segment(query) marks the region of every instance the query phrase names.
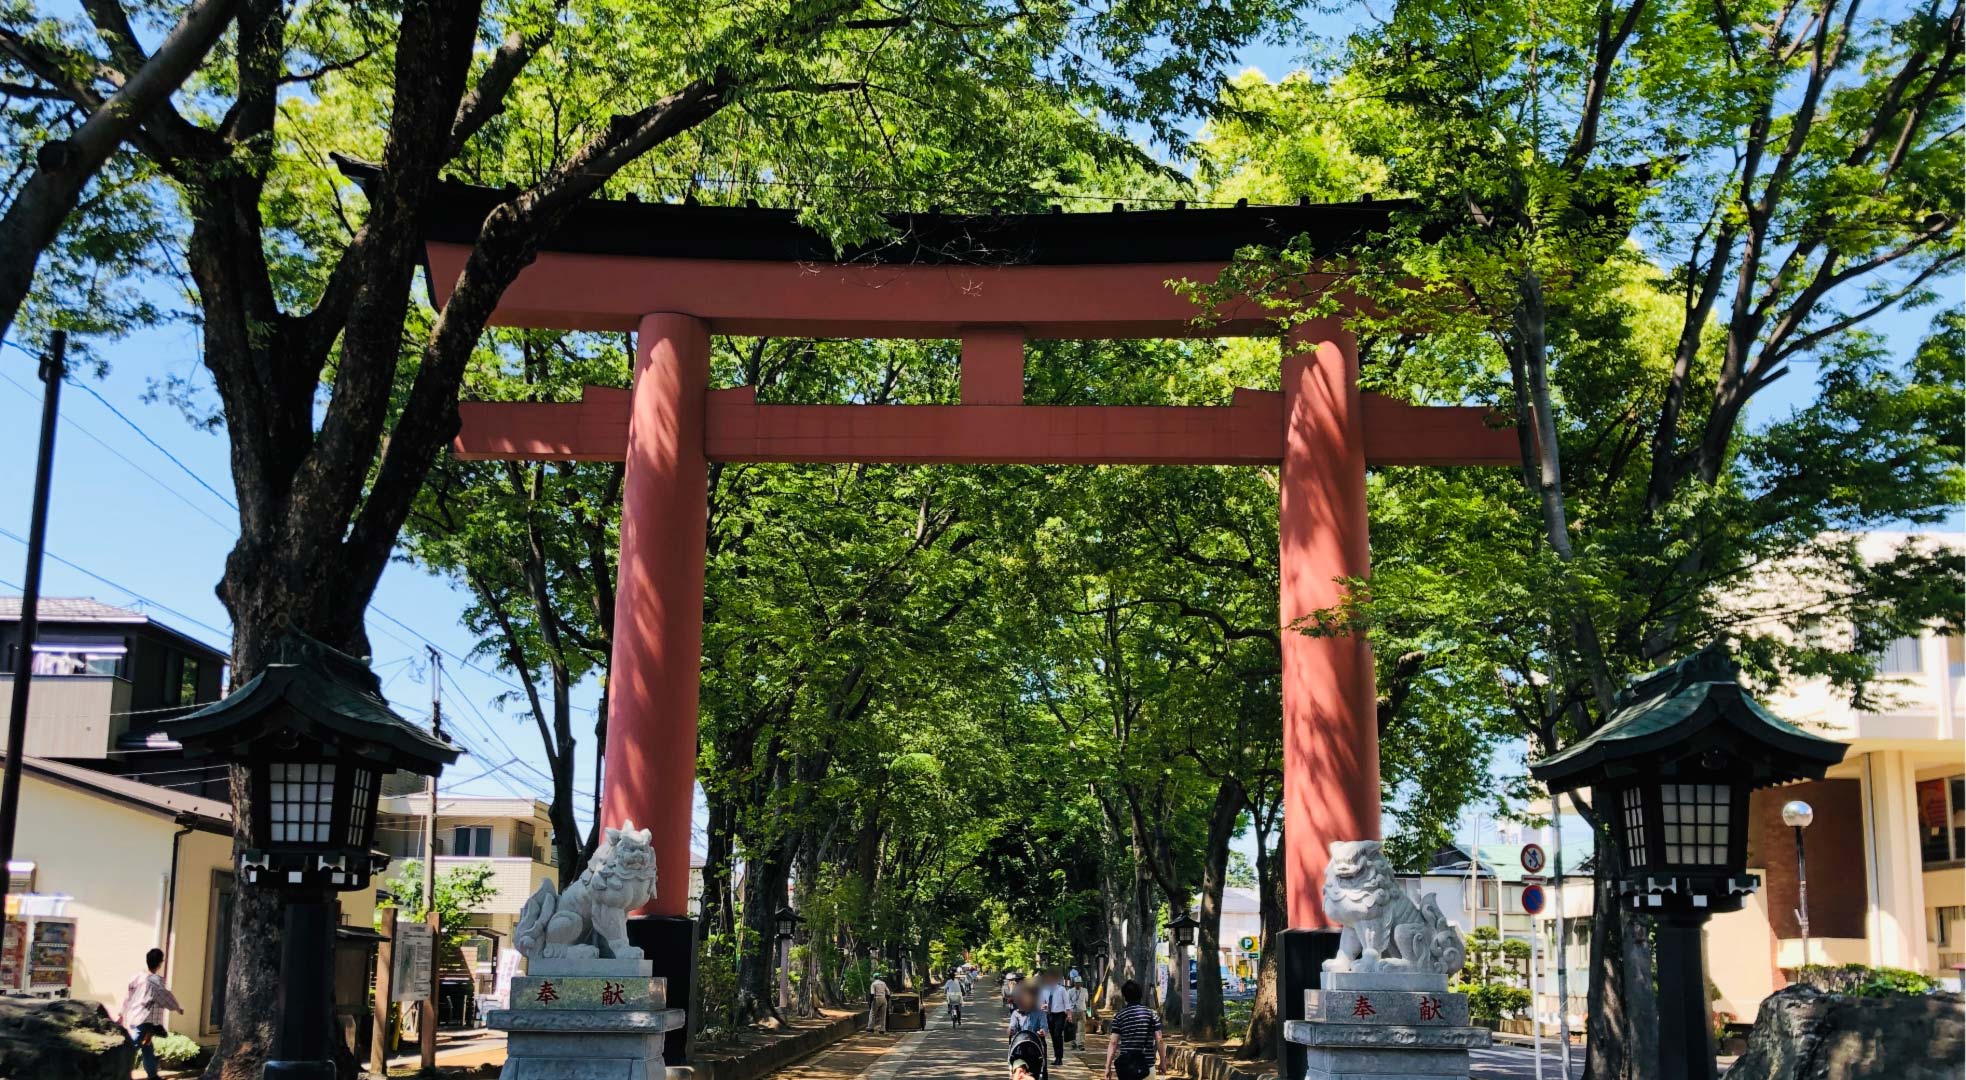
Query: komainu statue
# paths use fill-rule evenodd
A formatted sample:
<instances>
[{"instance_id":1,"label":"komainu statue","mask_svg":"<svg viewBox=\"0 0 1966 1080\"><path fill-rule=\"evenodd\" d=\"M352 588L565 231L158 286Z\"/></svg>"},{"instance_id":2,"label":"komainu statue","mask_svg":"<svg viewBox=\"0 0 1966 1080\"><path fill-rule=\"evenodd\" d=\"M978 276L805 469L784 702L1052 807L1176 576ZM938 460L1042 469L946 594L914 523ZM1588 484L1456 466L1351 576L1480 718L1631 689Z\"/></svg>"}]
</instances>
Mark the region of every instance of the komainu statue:
<instances>
[{"instance_id":1,"label":"komainu statue","mask_svg":"<svg viewBox=\"0 0 1966 1080\"><path fill-rule=\"evenodd\" d=\"M626 914L648 903L654 892L658 875L649 830L635 830L631 820L619 828L609 828L580 877L561 894L550 879L544 881L524 905L514 935L514 947L528 959L539 957L642 959L642 950L627 943Z\"/></svg>"},{"instance_id":2,"label":"komainu statue","mask_svg":"<svg viewBox=\"0 0 1966 1080\"><path fill-rule=\"evenodd\" d=\"M1323 896L1324 913L1343 927L1337 956L1323 963L1326 971L1451 973L1458 971L1465 961L1465 944L1459 930L1444 917L1432 895L1422 895L1417 904L1401 887L1379 841L1334 841L1330 845Z\"/></svg>"}]
</instances>

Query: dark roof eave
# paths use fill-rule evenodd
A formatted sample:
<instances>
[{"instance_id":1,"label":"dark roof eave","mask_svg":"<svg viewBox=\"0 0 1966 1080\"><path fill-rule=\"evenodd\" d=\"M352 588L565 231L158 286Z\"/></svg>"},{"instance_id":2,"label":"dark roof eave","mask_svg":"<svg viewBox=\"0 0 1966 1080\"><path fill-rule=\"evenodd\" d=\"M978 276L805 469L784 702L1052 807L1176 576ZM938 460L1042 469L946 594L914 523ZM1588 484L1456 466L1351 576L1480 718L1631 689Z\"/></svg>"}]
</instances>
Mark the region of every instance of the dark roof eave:
<instances>
[{"instance_id":1,"label":"dark roof eave","mask_svg":"<svg viewBox=\"0 0 1966 1080\"><path fill-rule=\"evenodd\" d=\"M1651 758L1662 750L1703 732L1717 722L1726 724L1747 739L1766 745L1789 758L1790 767L1776 770L1777 779L1820 779L1828 767L1841 762L1848 750L1845 744L1770 724L1737 685L1710 684L1705 700L1683 719L1658 730L1630 737L1616 737L1616 724L1608 724L1588 738L1529 767L1534 779L1554 787L1586 773L1608 772L1627 760Z\"/></svg>"},{"instance_id":2,"label":"dark roof eave","mask_svg":"<svg viewBox=\"0 0 1966 1080\"><path fill-rule=\"evenodd\" d=\"M392 764L408 768L424 761L452 765L462 751L456 745L436 738L394 718L367 720L351 717L322 706L322 693L303 684L321 678L307 676L304 669L294 665L276 664L263 669L232 695L179 719L163 723L158 726L195 756L201 749L199 744L215 733L280 707L290 708L314 723L345 737L379 745L392 752ZM346 688L336 686L338 693L350 693Z\"/></svg>"},{"instance_id":3,"label":"dark roof eave","mask_svg":"<svg viewBox=\"0 0 1966 1080\"><path fill-rule=\"evenodd\" d=\"M1417 210L1417 203L1395 200L1338 203L1055 213L982 215L890 213L891 238L841 250L826 235L801 223L798 210L592 199L579 204L541 244L541 251L661 258L791 262L984 265L1106 265L1227 261L1246 246L1279 246L1304 236L1319 255L1337 255L1393 224L1395 214ZM426 242L474 243L486 217L509 193L500 189L446 181L423 215ZM336 156L340 171L365 188L380 177L380 166Z\"/></svg>"}]
</instances>

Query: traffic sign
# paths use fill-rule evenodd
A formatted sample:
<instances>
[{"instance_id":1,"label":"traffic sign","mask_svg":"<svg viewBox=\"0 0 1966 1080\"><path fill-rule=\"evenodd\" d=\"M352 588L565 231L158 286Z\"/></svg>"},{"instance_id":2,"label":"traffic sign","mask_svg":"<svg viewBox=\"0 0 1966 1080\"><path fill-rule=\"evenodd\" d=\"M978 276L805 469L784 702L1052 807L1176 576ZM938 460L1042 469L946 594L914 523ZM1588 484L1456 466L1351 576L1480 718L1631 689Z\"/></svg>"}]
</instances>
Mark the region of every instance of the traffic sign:
<instances>
[{"instance_id":1,"label":"traffic sign","mask_svg":"<svg viewBox=\"0 0 1966 1080\"><path fill-rule=\"evenodd\" d=\"M1256 939L1252 936L1242 936L1239 941L1239 947L1245 953L1254 951L1257 944Z\"/></svg>"},{"instance_id":2,"label":"traffic sign","mask_svg":"<svg viewBox=\"0 0 1966 1080\"><path fill-rule=\"evenodd\" d=\"M1540 874L1546 865L1546 853L1540 845L1535 843L1528 843L1521 848L1520 861L1522 869L1529 874Z\"/></svg>"},{"instance_id":3,"label":"traffic sign","mask_svg":"<svg viewBox=\"0 0 1966 1080\"><path fill-rule=\"evenodd\" d=\"M1544 890L1540 885L1525 885L1521 894L1520 904L1524 912L1533 916L1541 913L1544 908L1546 900Z\"/></svg>"}]
</instances>

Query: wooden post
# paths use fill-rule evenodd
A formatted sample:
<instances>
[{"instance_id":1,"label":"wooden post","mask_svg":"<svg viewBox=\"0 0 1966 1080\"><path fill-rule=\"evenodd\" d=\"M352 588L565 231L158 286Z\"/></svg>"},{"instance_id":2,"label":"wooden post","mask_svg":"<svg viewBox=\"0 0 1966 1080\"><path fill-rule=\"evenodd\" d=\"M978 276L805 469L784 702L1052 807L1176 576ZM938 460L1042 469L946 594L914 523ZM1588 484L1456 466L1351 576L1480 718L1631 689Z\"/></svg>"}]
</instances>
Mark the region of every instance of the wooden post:
<instances>
[{"instance_id":1,"label":"wooden post","mask_svg":"<svg viewBox=\"0 0 1966 1080\"><path fill-rule=\"evenodd\" d=\"M441 917L434 909L427 913L426 921L431 931L430 961L430 993L420 1004L420 1020L419 1029L422 1071L427 1074L434 1073L435 1069L439 961L441 934Z\"/></svg>"},{"instance_id":2,"label":"wooden post","mask_svg":"<svg viewBox=\"0 0 1966 1080\"><path fill-rule=\"evenodd\" d=\"M375 1077L386 1077L389 1052L389 1019L391 1010L394 940L398 911L393 907L385 907L378 910L382 940L379 944L374 996L370 1064L370 1074Z\"/></svg>"}]
</instances>

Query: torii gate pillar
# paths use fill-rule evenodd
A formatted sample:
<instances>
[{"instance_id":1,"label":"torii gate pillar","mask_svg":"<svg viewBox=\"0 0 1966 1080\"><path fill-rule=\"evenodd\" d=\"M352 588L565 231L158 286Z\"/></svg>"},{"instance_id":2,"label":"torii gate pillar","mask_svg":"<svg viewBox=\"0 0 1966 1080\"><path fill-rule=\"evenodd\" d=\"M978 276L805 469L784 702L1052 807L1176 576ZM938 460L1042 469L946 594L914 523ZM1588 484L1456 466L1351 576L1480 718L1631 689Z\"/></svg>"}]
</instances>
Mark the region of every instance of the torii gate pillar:
<instances>
[{"instance_id":1,"label":"torii gate pillar","mask_svg":"<svg viewBox=\"0 0 1966 1080\"><path fill-rule=\"evenodd\" d=\"M636 362L627 437L616 608L608 698L607 754L601 822L630 821L650 831L658 872L657 892L642 914L676 917L687 916L705 572L708 470L704 449L705 393L708 385L710 334L706 322L692 316L662 313L642 317L635 340Z\"/></svg>"},{"instance_id":2,"label":"torii gate pillar","mask_svg":"<svg viewBox=\"0 0 1966 1080\"><path fill-rule=\"evenodd\" d=\"M1334 324L1312 323L1297 327L1287 336L1282 368L1284 437L1279 513L1285 874L1289 926L1297 930L1328 927L1319 896L1330 841L1380 837L1380 789L1375 687L1371 649L1361 633L1311 637L1298 631L1299 619L1339 604L1346 596L1344 580L1369 573L1365 443L1354 336Z\"/></svg>"}]
</instances>

